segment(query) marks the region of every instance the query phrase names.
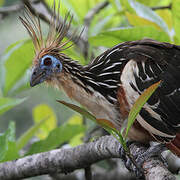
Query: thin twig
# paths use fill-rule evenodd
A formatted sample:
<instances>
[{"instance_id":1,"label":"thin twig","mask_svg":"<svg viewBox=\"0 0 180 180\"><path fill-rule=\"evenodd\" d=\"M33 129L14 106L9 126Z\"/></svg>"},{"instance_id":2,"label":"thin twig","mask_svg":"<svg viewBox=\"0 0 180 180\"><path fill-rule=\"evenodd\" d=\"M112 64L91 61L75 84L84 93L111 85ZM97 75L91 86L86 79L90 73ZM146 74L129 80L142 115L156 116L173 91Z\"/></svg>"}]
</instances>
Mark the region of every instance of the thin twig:
<instances>
[{"instance_id":1,"label":"thin twig","mask_svg":"<svg viewBox=\"0 0 180 180\"><path fill-rule=\"evenodd\" d=\"M92 179L95 180L129 180L135 180L135 177L130 173L129 172L126 168L122 166L122 162L120 160L119 163L121 165L112 168L107 171L107 169L101 167L96 165L92 165L92 169L93 175ZM79 171L75 171L72 173L64 175L65 174L51 174L50 177L55 180L77 180L84 179L84 172L80 170Z\"/></svg>"},{"instance_id":2,"label":"thin twig","mask_svg":"<svg viewBox=\"0 0 180 180\"><path fill-rule=\"evenodd\" d=\"M88 180L92 180L92 177L91 166L89 166L84 169L85 171L85 179Z\"/></svg>"},{"instance_id":3,"label":"thin twig","mask_svg":"<svg viewBox=\"0 0 180 180\"><path fill-rule=\"evenodd\" d=\"M0 7L0 14L8 14L19 11L20 10L24 7L24 4L17 4L13 5L5 7Z\"/></svg>"},{"instance_id":4,"label":"thin twig","mask_svg":"<svg viewBox=\"0 0 180 180\"><path fill-rule=\"evenodd\" d=\"M107 1L103 2L102 2L98 4L87 13L84 19L84 29L83 34L85 49L84 47L85 53L85 57L87 60L88 56L88 51L89 47L88 36L89 29L91 22L92 21L94 16L97 14L109 4L109 2Z\"/></svg>"},{"instance_id":5,"label":"thin twig","mask_svg":"<svg viewBox=\"0 0 180 180\"><path fill-rule=\"evenodd\" d=\"M85 29L83 35L84 33L84 38L87 39L88 37L88 33L89 27L91 23L91 20L92 22L94 16L100 12L100 10L104 9L109 3L108 1L104 1L106 2L102 2L98 4L87 13L84 19L84 25Z\"/></svg>"},{"instance_id":6,"label":"thin twig","mask_svg":"<svg viewBox=\"0 0 180 180\"><path fill-rule=\"evenodd\" d=\"M171 9L172 5L173 4L170 4L166 6L160 6L150 8L153 10L160 10L167 9Z\"/></svg>"}]
</instances>

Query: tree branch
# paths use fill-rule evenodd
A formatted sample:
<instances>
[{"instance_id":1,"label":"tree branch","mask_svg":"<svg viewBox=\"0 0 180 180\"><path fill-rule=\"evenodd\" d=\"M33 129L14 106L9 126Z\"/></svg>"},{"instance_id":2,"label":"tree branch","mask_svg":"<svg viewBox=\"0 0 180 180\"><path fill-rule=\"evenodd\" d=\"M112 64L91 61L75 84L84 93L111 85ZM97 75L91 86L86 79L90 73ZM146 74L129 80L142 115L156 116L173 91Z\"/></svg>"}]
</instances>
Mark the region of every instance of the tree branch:
<instances>
[{"instance_id":1,"label":"tree branch","mask_svg":"<svg viewBox=\"0 0 180 180\"><path fill-rule=\"evenodd\" d=\"M8 14L16 12L20 10L24 7L24 4L20 3L21 4L17 4L5 7L0 7L0 20L7 16Z\"/></svg>"},{"instance_id":2,"label":"tree branch","mask_svg":"<svg viewBox=\"0 0 180 180\"><path fill-rule=\"evenodd\" d=\"M0 7L0 14L8 14L14 12L16 12L22 9L24 6L23 4L16 4L14 5L13 5L5 7Z\"/></svg>"},{"instance_id":3,"label":"tree branch","mask_svg":"<svg viewBox=\"0 0 180 180\"><path fill-rule=\"evenodd\" d=\"M89 27L94 16L100 12L100 10L101 10L106 7L109 3L108 1L104 1L106 2L102 2L98 4L87 13L84 19L84 26L88 28L89 28Z\"/></svg>"},{"instance_id":4,"label":"tree branch","mask_svg":"<svg viewBox=\"0 0 180 180\"><path fill-rule=\"evenodd\" d=\"M91 166L89 166L84 169L85 171L85 176L86 180L92 180L92 177Z\"/></svg>"},{"instance_id":5,"label":"tree branch","mask_svg":"<svg viewBox=\"0 0 180 180\"><path fill-rule=\"evenodd\" d=\"M88 35L89 29L91 22L92 21L94 16L100 12L100 10L101 10L106 7L109 3L108 1L103 1L105 2L102 2L98 4L87 13L84 19L84 28L83 35L85 43L84 46L85 44L85 52L86 50L85 54L87 58L88 56L88 48L89 50Z\"/></svg>"},{"instance_id":6,"label":"tree branch","mask_svg":"<svg viewBox=\"0 0 180 180\"><path fill-rule=\"evenodd\" d=\"M103 136L99 140L78 146L74 148L66 149L59 149L32 155L24 157L14 161L6 162L0 164L0 179L5 180L26 178L44 174L61 173L66 173L71 172L77 169L85 168L99 161L110 158L120 158L119 150L121 146L119 142L115 138L111 136ZM151 158L144 162L143 168L147 171L145 175L146 179L150 179L152 177L156 177L156 179L161 180L165 179L168 180L175 180L175 178L167 169L159 159L155 158ZM130 149L131 153L136 155L138 153L142 153L146 151L147 147L140 146L131 144Z\"/></svg>"},{"instance_id":7,"label":"tree branch","mask_svg":"<svg viewBox=\"0 0 180 180\"><path fill-rule=\"evenodd\" d=\"M157 10L170 9L172 8L172 4L170 4L166 6L161 6L153 7L150 9L154 10Z\"/></svg>"},{"instance_id":8,"label":"tree branch","mask_svg":"<svg viewBox=\"0 0 180 180\"><path fill-rule=\"evenodd\" d=\"M92 165L93 176L94 176L93 180L97 179L100 180L133 180L137 179L130 173L129 172L125 167L123 169L122 165L122 161L119 168L119 166L115 167L117 168L112 168L112 169L107 171L107 169L102 168L96 165ZM53 174L49 176L55 180L84 180L84 174L83 170L79 170L69 174L63 175L65 174Z\"/></svg>"}]
</instances>

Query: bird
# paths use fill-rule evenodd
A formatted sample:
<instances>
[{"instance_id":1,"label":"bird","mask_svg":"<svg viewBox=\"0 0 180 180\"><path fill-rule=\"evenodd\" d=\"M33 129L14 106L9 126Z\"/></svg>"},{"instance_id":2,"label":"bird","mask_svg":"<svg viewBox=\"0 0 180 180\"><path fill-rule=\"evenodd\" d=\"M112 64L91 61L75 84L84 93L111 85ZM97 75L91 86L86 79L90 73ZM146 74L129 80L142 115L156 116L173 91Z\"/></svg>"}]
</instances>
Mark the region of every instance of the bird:
<instances>
[{"instance_id":1,"label":"bird","mask_svg":"<svg viewBox=\"0 0 180 180\"><path fill-rule=\"evenodd\" d=\"M120 131L127 123L127 118L131 108L142 93L150 86L160 81L160 85L141 109L128 134L128 139L146 144L152 141L154 141L164 145L177 156L180 157L180 46L173 44L158 41L150 39L145 39L125 42L118 44L113 47L108 49L97 57L84 66L63 53L65 49L72 47L71 40L74 35L68 40L63 40L70 29L72 18L69 12L62 23L60 22L59 13L56 13L54 6L53 13L49 27L49 32L45 38L43 37L40 19L34 15L27 9L23 17L19 17L30 36L34 45L35 55L33 60L32 71L30 86L33 87L44 82L65 92L68 97L78 102L90 112L98 119L105 119L112 123L116 129Z\"/></svg>"}]
</instances>

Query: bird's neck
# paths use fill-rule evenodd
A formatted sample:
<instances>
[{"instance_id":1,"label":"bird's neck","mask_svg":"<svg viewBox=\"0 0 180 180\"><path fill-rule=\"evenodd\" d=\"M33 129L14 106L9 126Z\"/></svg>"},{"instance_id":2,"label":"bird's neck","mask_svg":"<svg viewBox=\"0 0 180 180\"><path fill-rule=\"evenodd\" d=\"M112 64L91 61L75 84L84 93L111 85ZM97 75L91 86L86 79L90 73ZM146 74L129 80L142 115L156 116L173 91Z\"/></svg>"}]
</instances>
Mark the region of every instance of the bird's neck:
<instances>
[{"instance_id":1,"label":"bird's neck","mask_svg":"<svg viewBox=\"0 0 180 180\"><path fill-rule=\"evenodd\" d=\"M88 81L93 78L91 78L86 74L89 72L86 72L85 68L76 61L72 60L69 58L64 58L63 67L63 72L64 78L70 79L67 81L71 81L71 84L74 84L75 86L79 86L79 88L81 88L87 92L88 93L92 94L92 89L88 82ZM69 83L68 86L70 85Z\"/></svg>"},{"instance_id":2,"label":"bird's neck","mask_svg":"<svg viewBox=\"0 0 180 180\"><path fill-rule=\"evenodd\" d=\"M106 97L104 96L98 91L94 88L101 88L97 81L96 80L96 75L92 75L90 71L87 71L87 66L84 66L80 65L75 61L73 61L69 59L65 60L64 59L63 66L64 68L62 73L60 73L58 77L54 80L53 85L54 85L59 88L62 88L69 97L74 100L78 102L85 107L98 118L102 119L113 120L117 119L118 113L115 104L108 101Z\"/></svg>"},{"instance_id":3,"label":"bird's neck","mask_svg":"<svg viewBox=\"0 0 180 180\"><path fill-rule=\"evenodd\" d=\"M99 59L96 59L89 64L85 66L80 65L77 61L72 60L69 58L65 56L63 61L64 73L65 77L69 77L70 80L71 78L72 83L75 84L81 88L89 94L93 94L94 92L98 93L102 96L108 101L113 104L117 102L117 97L116 99L117 94L117 90L119 85L120 77L122 66L122 62L104 61L99 61Z\"/></svg>"}]
</instances>

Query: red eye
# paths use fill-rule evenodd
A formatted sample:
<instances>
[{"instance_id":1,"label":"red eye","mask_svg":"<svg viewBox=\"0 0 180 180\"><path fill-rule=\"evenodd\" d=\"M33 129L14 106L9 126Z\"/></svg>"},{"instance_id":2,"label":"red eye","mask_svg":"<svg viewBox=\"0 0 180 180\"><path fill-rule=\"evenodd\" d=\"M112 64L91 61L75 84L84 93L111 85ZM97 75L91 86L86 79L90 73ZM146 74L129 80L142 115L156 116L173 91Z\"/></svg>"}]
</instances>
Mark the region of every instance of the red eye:
<instances>
[{"instance_id":1,"label":"red eye","mask_svg":"<svg viewBox=\"0 0 180 180\"><path fill-rule=\"evenodd\" d=\"M44 59L44 65L47 66L51 66L52 62L51 58L48 57Z\"/></svg>"}]
</instances>

